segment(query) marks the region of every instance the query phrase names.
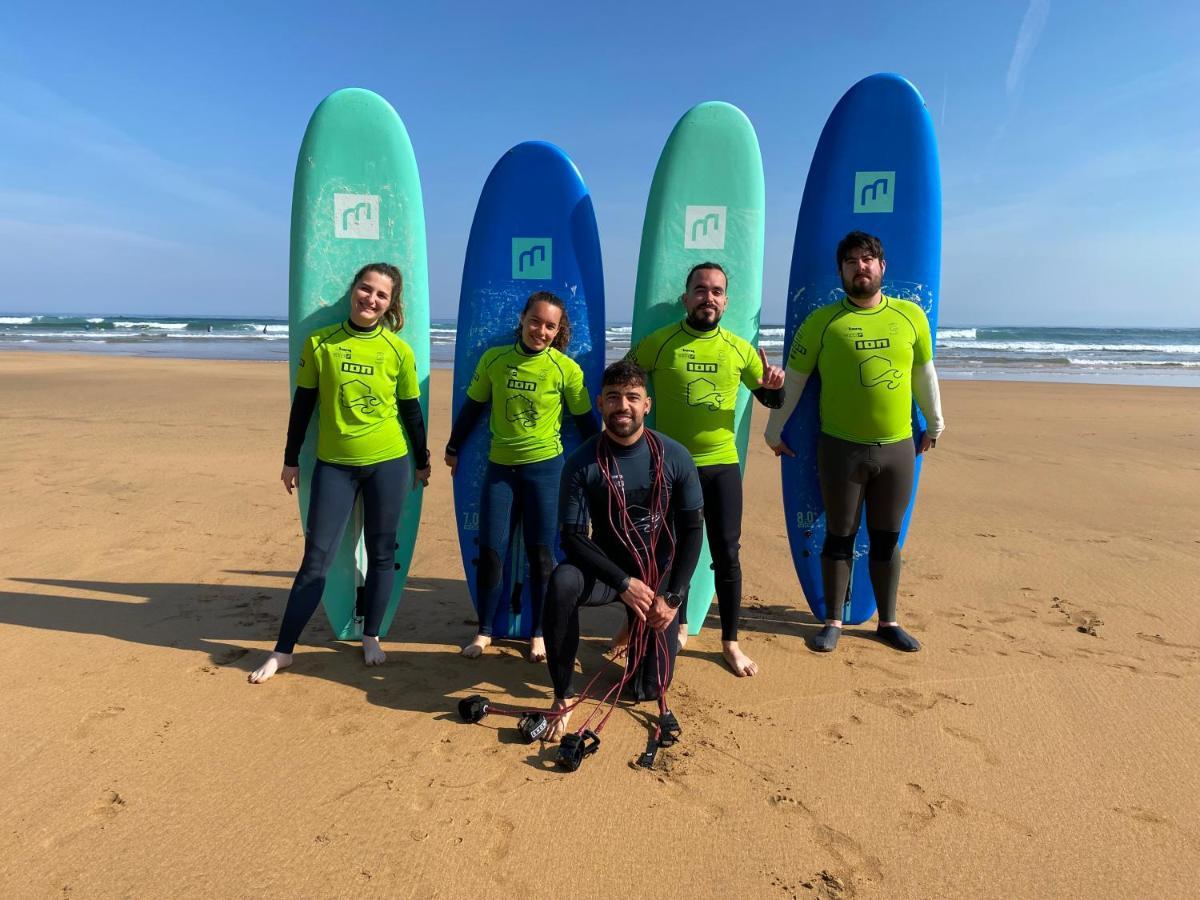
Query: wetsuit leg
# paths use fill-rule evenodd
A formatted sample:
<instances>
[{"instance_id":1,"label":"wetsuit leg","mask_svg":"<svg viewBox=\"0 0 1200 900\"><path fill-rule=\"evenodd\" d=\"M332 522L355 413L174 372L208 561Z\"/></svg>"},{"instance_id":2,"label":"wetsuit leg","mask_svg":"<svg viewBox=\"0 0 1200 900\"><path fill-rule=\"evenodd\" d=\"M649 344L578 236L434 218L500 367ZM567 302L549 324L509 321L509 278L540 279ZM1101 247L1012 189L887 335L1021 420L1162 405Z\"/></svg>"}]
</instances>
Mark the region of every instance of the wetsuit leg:
<instances>
[{"instance_id":1,"label":"wetsuit leg","mask_svg":"<svg viewBox=\"0 0 1200 900\"><path fill-rule=\"evenodd\" d=\"M630 683L633 699L640 701L657 699L669 686L672 680L679 647L680 617L678 611L674 620L660 635L649 631L646 650L642 660ZM630 629L632 634L635 619L632 611L626 606Z\"/></svg>"},{"instance_id":2,"label":"wetsuit leg","mask_svg":"<svg viewBox=\"0 0 1200 900\"><path fill-rule=\"evenodd\" d=\"M821 434L818 446L818 468L822 497L826 514L826 539L821 558L822 579L827 619L842 619L842 607L851 582L854 537L857 531L864 498L867 478L865 461L868 445L862 445Z\"/></svg>"},{"instance_id":3,"label":"wetsuit leg","mask_svg":"<svg viewBox=\"0 0 1200 900\"><path fill-rule=\"evenodd\" d=\"M698 467L698 472L703 496L705 525L711 554L721 622L723 641L736 641L738 637L738 621L742 596L742 580L739 557L741 525L743 510L743 489L740 466L733 463Z\"/></svg>"},{"instance_id":4,"label":"wetsuit leg","mask_svg":"<svg viewBox=\"0 0 1200 900\"><path fill-rule=\"evenodd\" d=\"M395 560L397 527L407 498L412 488L413 474L411 453L402 457L381 462L367 468L369 472L362 482L364 544L367 557L367 569L364 591L365 608L364 635L377 637L391 596L395 578Z\"/></svg>"},{"instance_id":5,"label":"wetsuit leg","mask_svg":"<svg viewBox=\"0 0 1200 900\"><path fill-rule=\"evenodd\" d=\"M502 600L504 563L502 555L509 548L514 506L514 467L488 462L482 491L480 515L479 552L476 595L479 608L479 634L491 636L495 618Z\"/></svg>"},{"instance_id":6,"label":"wetsuit leg","mask_svg":"<svg viewBox=\"0 0 1200 900\"><path fill-rule=\"evenodd\" d=\"M320 603L329 567L332 563L355 502L358 489L357 470L353 467L336 465L317 460L312 473L306 528L304 556L288 598L275 650L280 653L291 654L301 633Z\"/></svg>"},{"instance_id":7,"label":"wetsuit leg","mask_svg":"<svg viewBox=\"0 0 1200 900\"><path fill-rule=\"evenodd\" d=\"M867 485L865 495L867 525L870 536L869 570L881 622L895 621L897 592L901 566L901 557L898 541L903 517L911 497L915 464L915 448L911 438L902 441L871 448L872 476Z\"/></svg>"},{"instance_id":8,"label":"wetsuit leg","mask_svg":"<svg viewBox=\"0 0 1200 900\"><path fill-rule=\"evenodd\" d=\"M544 603L548 582L556 564L554 549L558 528L557 515L558 493L563 465L563 455L551 459L518 467L519 477L520 507L522 514L523 532L530 573L531 617L532 636L541 636Z\"/></svg>"},{"instance_id":9,"label":"wetsuit leg","mask_svg":"<svg viewBox=\"0 0 1200 900\"><path fill-rule=\"evenodd\" d=\"M585 606L600 606L617 600L619 596L613 588L587 576L575 566L565 562L555 568L550 578L543 613L543 626L547 652L547 660L556 700L563 700L572 695L572 684L579 641L579 608Z\"/></svg>"}]
</instances>

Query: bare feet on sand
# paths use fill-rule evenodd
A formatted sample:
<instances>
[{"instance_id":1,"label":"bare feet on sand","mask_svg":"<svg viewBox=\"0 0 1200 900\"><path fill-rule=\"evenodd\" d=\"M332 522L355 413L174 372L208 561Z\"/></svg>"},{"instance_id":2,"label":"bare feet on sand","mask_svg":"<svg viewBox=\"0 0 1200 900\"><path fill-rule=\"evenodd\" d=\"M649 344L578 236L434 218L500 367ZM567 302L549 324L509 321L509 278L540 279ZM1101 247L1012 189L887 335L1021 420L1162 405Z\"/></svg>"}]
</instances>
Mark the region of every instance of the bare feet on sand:
<instances>
[{"instance_id":1,"label":"bare feet on sand","mask_svg":"<svg viewBox=\"0 0 1200 900\"><path fill-rule=\"evenodd\" d=\"M249 683L258 684L270 679L277 671L292 665L293 655L276 652L272 652L262 666L253 671L248 677Z\"/></svg>"},{"instance_id":2,"label":"bare feet on sand","mask_svg":"<svg viewBox=\"0 0 1200 900\"><path fill-rule=\"evenodd\" d=\"M561 716L551 719L549 727L543 740L548 743L558 743L568 731L571 713L567 713ZM569 701L556 699L551 706L551 713L568 708Z\"/></svg>"},{"instance_id":3,"label":"bare feet on sand","mask_svg":"<svg viewBox=\"0 0 1200 900\"><path fill-rule=\"evenodd\" d=\"M364 662L366 666L376 666L384 664L386 660L386 654L381 650L378 636L368 636L364 635L362 641L363 646Z\"/></svg>"},{"instance_id":4,"label":"bare feet on sand","mask_svg":"<svg viewBox=\"0 0 1200 900\"><path fill-rule=\"evenodd\" d=\"M481 634L477 634L472 642L461 649L460 654L462 656L471 659L477 658L482 654L484 649L491 644L491 637Z\"/></svg>"},{"instance_id":5,"label":"bare feet on sand","mask_svg":"<svg viewBox=\"0 0 1200 900\"><path fill-rule=\"evenodd\" d=\"M625 622L611 640L609 646L609 653L612 657L628 646L630 634L629 622Z\"/></svg>"},{"instance_id":6,"label":"bare feet on sand","mask_svg":"<svg viewBox=\"0 0 1200 900\"><path fill-rule=\"evenodd\" d=\"M741 651L737 641L722 641L722 653L727 663L735 674L741 677L754 675L758 673L758 665Z\"/></svg>"},{"instance_id":7,"label":"bare feet on sand","mask_svg":"<svg viewBox=\"0 0 1200 900\"><path fill-rule=\"evenodd\" d=\"M541 636L535 636L531 638L530 647L528 658L529 662L538 663L545 662L547 657L544 638Z\"/></svg>"}]
</instances>

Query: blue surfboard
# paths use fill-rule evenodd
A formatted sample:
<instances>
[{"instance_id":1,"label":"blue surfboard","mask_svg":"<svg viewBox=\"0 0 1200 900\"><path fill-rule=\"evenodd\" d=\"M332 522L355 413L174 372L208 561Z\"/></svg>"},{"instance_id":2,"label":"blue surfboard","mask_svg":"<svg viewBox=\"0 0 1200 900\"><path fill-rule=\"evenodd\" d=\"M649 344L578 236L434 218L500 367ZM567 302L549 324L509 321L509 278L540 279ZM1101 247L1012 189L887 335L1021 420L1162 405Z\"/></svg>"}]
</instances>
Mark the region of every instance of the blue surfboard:
<instances>
[{"instance_id":1,"label":"blue surfboard","mask_svg":"<svg viewBox=\"0 0 1200 900\"><path fill-rule=\"evenodd\" d=\"M513 343L519 316L530 293L550 290L565 301L572 333L567 352L582 367L589 394L593 399L598 393L604 365L604 299L600 244L592 201L578 169L560 148L545 142L526 142L513 147L496 163L486 181L477 206L466 253L458 314L452 409L456 418L466 397L466 390L481 354L490 347ZM477 611L476 576L481 495L491 437L486 415L460 449L454 491L458 533L467 584ZM526 559L519 521L512 521L512 539L504 560L504 597L492 625L494 637L529 637L532 629ZM562 430L567 454L581 442L577 428L568 416Z\"/></svg>"},{"instance_id":2,"label":"blue surfboard","mask_svg":"<svg viewBox=\"0 0 1200 900\"><path fill-rule=\"evenodd\" d=\"M941 190L935 132L922 97L911 83L896 74L876 74L859 81L837 103L822 132L810 168L798 218L788 292L785 347L790 347L794 334L805 317L816 308L844 297L835 256L838 240L854 229L880 237L887 262L883 293L919 303L937 333L941 235ZM824 597L819 560L825 536L825 520L817 473L819 375L813 373L799 405L782 433L785 441L796 453L796 458L781 457L784 504L789 540L797 574L813 615L824 620L828 601L844 603L842 619L846 624L860 624L875 614L876 604L866 565L868 542L865 523L860 525L854 551L855 565L847 598ZM921 468L921 457L917 458L913 497L903 519L900 542L903 547L913 511ZM914 402L914 440L918 440L926 424Z\"/></svg>"}]
</instances>

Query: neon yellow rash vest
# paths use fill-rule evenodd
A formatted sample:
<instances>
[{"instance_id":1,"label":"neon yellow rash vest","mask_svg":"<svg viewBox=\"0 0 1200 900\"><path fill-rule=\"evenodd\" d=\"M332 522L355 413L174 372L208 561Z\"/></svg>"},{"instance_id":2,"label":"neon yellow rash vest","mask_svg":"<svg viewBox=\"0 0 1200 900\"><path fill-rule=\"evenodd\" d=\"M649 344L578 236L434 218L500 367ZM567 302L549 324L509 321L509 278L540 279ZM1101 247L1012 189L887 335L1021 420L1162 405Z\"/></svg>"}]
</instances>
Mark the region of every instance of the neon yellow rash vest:
<instances>
[{"instance_id":1,"label":"neon yellow rash vest","mask_svg":"<svg viewBox=\"0 0 1200 900\"><path fill-rule=\"evenodd\" d=\"M318 330L309 337L301 353L296 378L297 387L318 389L319 409L317 457L327 463L361 466L401 457L409 451L398 415L397 400L419 398L419 387L414 354L409 345L393 332L380 326L369 332L357 332L342 323Z\"/></svg>"},{"instance_id":2,"label":"neon yellow rash vest","mask_svg":"<svg viewBox=\"0 0 1200 900\"><path fill-rule=\"evenodd\" d=\"M490 422L491 436L489 460L502 465L522 465L550 459L563 453L561 433L563 403L574 416L587 413L591 407L582 371L576 362L552 346L534 354L525 353L518 342L508 346L490 348L481 356L467 390L467 397L481 403L491 402Z\"/></svg>"},{"instance_id":3,"label":"neon yellow rash vest","mask_svg":"<svg viewBox=\"0 0 1200 900\"><path fill-rule=\"evenodd\" d=\"M631 349L627 357L643 368L651 379L654 397L655 427L687 448L697 466L739 463L734 430L735 408L740 383L752 390L760 386L763 375L762 363L754 347L741 337L720 327L704 332L693 329L685 320L653 331Z\"/></svg>"},{"instance_id":4,"label":"neon yellow rash vest","mask_svg":"<svg viewBox=\"0 0 1200 900\"><path fill-rule=\"evenodd\" d=\"M912 369L932 360L933 345L929 325L923 309L910 301L884 296L879 305L870 309L861 309L845 298L812 311L796 332L788 359L788 367L805 374L817 370L821 377L820 409L821 431L831 436L858 443L889 443L911 438Z\"/></svg>"}]
</instances>

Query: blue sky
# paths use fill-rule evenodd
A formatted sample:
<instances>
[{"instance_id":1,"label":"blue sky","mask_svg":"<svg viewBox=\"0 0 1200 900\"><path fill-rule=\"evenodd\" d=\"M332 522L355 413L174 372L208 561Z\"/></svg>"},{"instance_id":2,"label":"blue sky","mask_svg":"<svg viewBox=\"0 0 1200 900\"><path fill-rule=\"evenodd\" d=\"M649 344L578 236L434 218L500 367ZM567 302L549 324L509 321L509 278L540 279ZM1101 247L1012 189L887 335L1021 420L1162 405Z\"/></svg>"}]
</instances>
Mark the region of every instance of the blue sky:
<instances>
[{"instance_id":1,"label":"blue sky","mask_svg":"<svg viewBox=\"0 0 1200 900\"><path fill-rule=\"evenodd\" d=\"M849 85L875 71L899 71L921 88L938 129L944 181L943 324L1200 325L1200 307L1185 276L1200 253L1200 50L1200 4L1038 0L838 4L768 3L247 3L235 14L208 4L123 3L72 8L9 0L0 29L0 311L286 315L289 208L296 154L309 115L323 96L344 85L371 88L390 100L405 121L417 153L425 195L434 317L453 317L468 229L482 182L501 152L524 139L553 140L573 156L592 192L601 229L610 320L629 316L646 193L659 152L675 120L698 101L721 98L744 108L757 129L764 158L768 208L763 320L781 322L796 215L813 149L829 111Z\"/></svg>"}]
</instances>

